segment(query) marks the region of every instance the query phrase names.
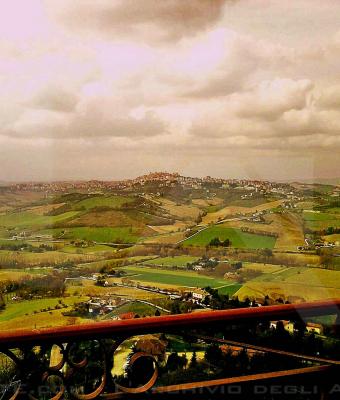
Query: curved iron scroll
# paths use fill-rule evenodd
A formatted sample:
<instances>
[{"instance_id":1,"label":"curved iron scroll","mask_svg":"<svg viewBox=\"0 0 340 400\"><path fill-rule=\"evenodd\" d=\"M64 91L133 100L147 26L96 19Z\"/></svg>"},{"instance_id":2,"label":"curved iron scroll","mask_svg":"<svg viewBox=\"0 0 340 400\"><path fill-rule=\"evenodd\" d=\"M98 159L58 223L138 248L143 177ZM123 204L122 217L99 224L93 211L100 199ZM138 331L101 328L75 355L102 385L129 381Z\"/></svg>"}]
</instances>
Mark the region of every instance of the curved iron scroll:
<instances>
[{"instance_id":1,"label":"curved iron scroll","mask_svg":"<svg viewBox=\"0 0 340 400\"><path fill-rule=\"evenodd\" d=\"M114 352L128 337L123 337L118 340L108 342L107 340L95 340L88 342L52 343L48 346L40 347L25 347L13 349L0 349L3 366L7 364L8 371L13 373L13 377L7 377L9 381L2 384L0 394L2 400L16 400L24 397L33 400L39 400L42 394L51 400L58 400L64 398L65 394L74 399L81 400L92 400L104 393L109 393L114 396L124 393L134 394L146 392L152 388L156 382L158 375L157 361L155 357L145 352L135 352L128 362L128 368L133 369L136 362L143 358L151 358L153 365L153 372L151 378L143 384L137 387L125 386L114 381L111 372L114 362ZM11 362L11 366L4 362L5 358ZM86 369L90 369L90 378L89 380Z\"/></svg>"}]
</instances>

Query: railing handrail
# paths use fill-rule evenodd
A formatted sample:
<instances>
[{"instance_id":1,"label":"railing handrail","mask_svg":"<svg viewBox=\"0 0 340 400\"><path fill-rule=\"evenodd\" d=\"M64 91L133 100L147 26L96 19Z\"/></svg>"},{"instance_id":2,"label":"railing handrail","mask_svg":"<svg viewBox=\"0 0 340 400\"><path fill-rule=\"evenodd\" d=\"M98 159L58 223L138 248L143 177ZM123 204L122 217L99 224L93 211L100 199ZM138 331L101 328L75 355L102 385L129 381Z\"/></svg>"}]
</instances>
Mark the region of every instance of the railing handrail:
<instances>
[{"instance_id":1,"label":"railing handrail","mask_svg":"<svg viewBox=\"0 0 340 400\"><path fill-rule=\"evenodd\" d=\"M166 330L197 327L207 325L212 323L252 321L253 320L273 320L292 319L298 317L305 317L334 314L339 314L340 310L340 299L333 299L333 300L309 302L294 304L243 308L213 311L205 311L194 313L131 319L130 320L97 322L86 324L65 326L43 329L35 329L31 330L23 329L19 329L15 331L4 331L0 332L0 345L22 345L26 343L35 343L39 344L52 341L66 342L69 340L91 339L109 337L112 335L127 335L131 336L146 333L159 332Z\"/></svg>"}]
</instances>

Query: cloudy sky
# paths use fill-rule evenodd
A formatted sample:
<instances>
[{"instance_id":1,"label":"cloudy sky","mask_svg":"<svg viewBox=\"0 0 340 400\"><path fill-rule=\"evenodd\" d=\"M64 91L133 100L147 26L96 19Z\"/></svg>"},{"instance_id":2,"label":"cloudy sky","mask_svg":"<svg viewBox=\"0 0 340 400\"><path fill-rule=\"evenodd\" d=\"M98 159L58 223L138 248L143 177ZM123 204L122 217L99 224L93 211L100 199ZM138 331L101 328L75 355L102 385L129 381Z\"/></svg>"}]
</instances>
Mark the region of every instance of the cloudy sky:
<instances>
[{"instance_id":1,"label":"cloudy sky","mask_svg":"<svg viewBox=\"0 0 340 400\"><path fill-rule=\"evenodd\" d=\"M287 180L340 176L340 0L30 0L0 0L0 180L120 179L158 170L177 171L186 175L232 177Z\"/></svg>"}]
</instances>

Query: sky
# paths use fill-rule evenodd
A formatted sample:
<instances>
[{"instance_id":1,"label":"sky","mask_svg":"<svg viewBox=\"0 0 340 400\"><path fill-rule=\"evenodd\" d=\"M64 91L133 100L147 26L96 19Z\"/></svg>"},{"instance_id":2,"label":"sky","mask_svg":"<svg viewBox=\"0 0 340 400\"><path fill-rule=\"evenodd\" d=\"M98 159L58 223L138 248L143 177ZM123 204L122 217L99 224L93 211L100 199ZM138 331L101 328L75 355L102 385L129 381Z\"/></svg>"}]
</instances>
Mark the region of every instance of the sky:
<instances>
[{"instance_id":1,"label":"sky","mask_svg":"<svg viewBox=\"0 0 340 400\"><path fill-rule=\"evenodd\" d=\"M115 179L131 178L151 171L169 171L191 176L280 180L340 177L340 1L334 0L44 0L0 0L0 181Z\"/></svg>"}]
</instances>

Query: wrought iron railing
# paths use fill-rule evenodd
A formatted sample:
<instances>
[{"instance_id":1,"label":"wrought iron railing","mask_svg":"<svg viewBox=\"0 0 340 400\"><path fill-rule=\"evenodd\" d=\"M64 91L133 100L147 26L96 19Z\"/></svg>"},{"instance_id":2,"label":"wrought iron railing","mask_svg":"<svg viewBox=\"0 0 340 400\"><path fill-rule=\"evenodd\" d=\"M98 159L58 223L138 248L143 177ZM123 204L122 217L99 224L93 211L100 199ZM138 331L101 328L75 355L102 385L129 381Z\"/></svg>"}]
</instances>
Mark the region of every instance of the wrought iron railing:
<instances>
[{"instance_id":1,"label":"wrought iron railing","mask_svg":"<svg viewBox=\"0 0 340 400\"><path fill-rule=\"evenodd\" d=\"M0 399L52 399L73 398L82 400L100 398L110 399L121 398L200 398L211 399L228 397L233 398L299 398L305 394L309 398L324 398L328 396L335 398L340 395L339 353L331 358L326 358L316 354L304 354L285 348L277 348L275 343L258 344L253 330L249 335L250 343L235 339L235 332L239 332L235 327L243 326L246 331L250 325L254 329L267 321L288 320L300 321L312 317L324 315L336 315L339 322L340 300L318 302L204 312L118 321L100 322L92 324L31 331L21 330L0 333L1 382ZM203 344L214 343L231 351L243 349L258 354L269 354L278 359L274 370L256 369L249 368L237 375L233 375L230 367L224 377L224 368L220 367L218 376L191 376L191 381L167 384L168 378L166 370L160 373L162 368L159 354L149 349L133 348L127 360L125 376L114 376L114 367L123 362L117 355L120 346L132 337L151 334L161 334L159 343L163 343L167 335L183 336L186 341ZM295 361L289 363L290 369L285 362L281 368L281 359Z\"/></svg>"}]
</instances>

